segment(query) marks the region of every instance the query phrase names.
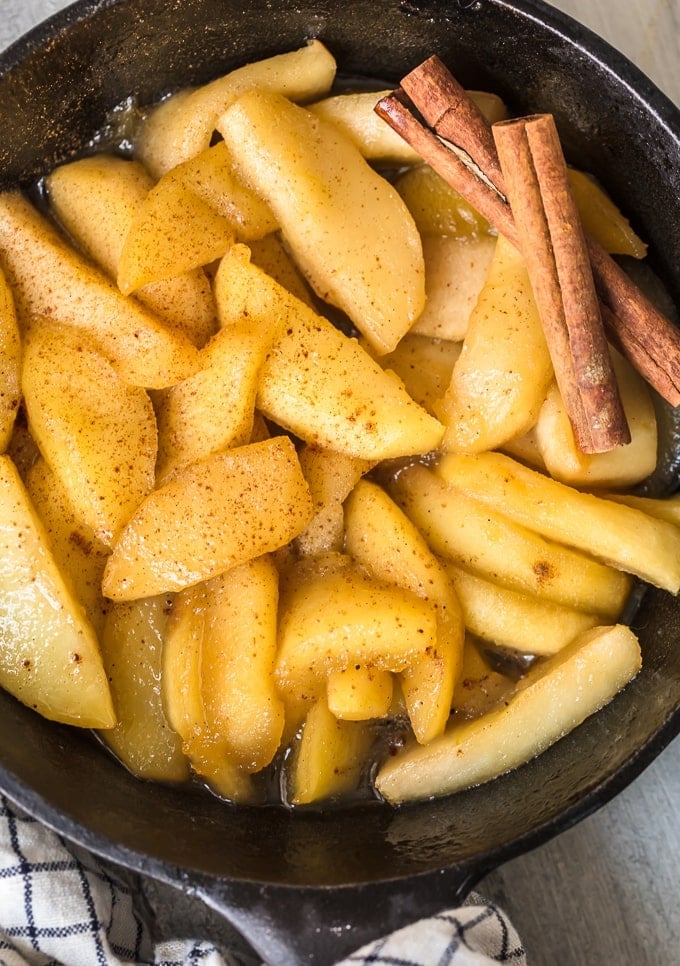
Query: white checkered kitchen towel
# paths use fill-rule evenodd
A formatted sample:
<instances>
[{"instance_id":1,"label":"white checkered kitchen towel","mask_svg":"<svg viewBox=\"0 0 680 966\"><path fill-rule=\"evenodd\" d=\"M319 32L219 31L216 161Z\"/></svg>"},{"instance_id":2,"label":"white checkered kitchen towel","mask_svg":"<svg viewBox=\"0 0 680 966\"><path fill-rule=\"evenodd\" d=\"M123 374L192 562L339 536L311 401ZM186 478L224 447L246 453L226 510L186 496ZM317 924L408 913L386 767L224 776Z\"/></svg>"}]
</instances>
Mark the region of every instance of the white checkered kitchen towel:
<instances>
[{"instance_id":1,"label":"white checkered kitchen towel","mask_svg":"<svg viewBox=\"0 0 680 966\"><path fill-rule=\"evenodd\" d=\"M153 920L133 877L124 872L115 874L87 852L69 844L0 796L0 966L117 966L121 964L153 964L157 966L255 966L259 958L242 949L218 949L214 944L197 938L156 941ZM474 894L464 906L430 917L372 943L344 960L342 966L389 966L481 966L494 963L526 964L522 943L504 914L495 906Z\"/></svg>"}]
</instances>

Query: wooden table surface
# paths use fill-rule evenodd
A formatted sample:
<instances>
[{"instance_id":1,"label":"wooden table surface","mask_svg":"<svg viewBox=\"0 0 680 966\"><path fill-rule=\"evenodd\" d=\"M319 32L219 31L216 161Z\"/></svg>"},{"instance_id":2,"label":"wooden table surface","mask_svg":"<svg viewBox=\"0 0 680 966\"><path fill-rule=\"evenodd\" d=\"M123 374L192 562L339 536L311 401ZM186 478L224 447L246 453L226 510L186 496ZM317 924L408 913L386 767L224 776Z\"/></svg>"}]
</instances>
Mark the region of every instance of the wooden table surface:
<instances>
[{"instance_id":1,"label":"wooden table surface","mask_svg":"<svg viewBox=\"0 0 680 966\"><path fill-rule=\"evenodd\" d=\"M480 882L478 890L500 902L510 915L526 945L532 966L680 966L680 739L675 740L633 784L608 805L547 844L503 866ZM556 0L554 5L588 26L628 56L676 103L680 105L680 0ZM148 882L147 895L169 935L220 937L224 928L215 916L193 900ZM0 49L49 14L66 6L65 0L0 0Z\"/></svg>"}]
</instances>

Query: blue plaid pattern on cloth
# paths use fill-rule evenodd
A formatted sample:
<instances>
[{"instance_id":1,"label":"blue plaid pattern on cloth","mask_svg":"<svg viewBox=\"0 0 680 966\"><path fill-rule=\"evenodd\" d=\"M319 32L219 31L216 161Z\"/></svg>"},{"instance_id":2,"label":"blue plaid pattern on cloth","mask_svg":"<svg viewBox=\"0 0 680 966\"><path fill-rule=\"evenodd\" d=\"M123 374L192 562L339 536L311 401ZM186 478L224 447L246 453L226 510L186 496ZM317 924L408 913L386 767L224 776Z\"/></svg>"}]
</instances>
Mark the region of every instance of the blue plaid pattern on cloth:
<instances>
[{"instance_id":1,"label":"blue plaid pattern on cloth","mask_svg":"<svg viewBox=\"0 0 680 966\"><path fill-rule=\"evenodd\" d=\"M123 966L129 964L147 966L246 966L242 953L216 947L212 942L180 938L156 942L152 915L136 883L136 877L123 870L115 874L86 851L71 844L0 797L0 966ZM463 906L422 920L370 944L343 960L340 966L483 966L494 963L527 964L520 938L502 911L474 893ZM259 962L254 955L247 963Z\"/></svg>"}]
</instances>

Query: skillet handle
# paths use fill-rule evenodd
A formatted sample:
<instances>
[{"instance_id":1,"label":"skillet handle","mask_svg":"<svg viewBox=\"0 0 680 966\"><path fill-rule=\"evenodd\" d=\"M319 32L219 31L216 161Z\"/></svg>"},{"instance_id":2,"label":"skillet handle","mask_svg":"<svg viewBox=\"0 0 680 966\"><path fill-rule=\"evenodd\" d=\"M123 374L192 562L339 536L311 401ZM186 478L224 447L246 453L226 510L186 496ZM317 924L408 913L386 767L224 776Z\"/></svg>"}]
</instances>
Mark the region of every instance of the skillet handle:
<instances>
[{"instance_id":1,"label":"skillet handle","mask_svg":"<svg viewBox=\"0 0 680 966\"><path fill-rule=\"evenodd\" d=\"M207 879L193 883L195 893L211 908L218 912L238 930L269 966L301 966L305 964L329 966L371 941L419 919L460 904L472 886L488 870L460 864L451 869L385 882L339 887L274 886L222 879Z\"/></svg>"}]
</instances>

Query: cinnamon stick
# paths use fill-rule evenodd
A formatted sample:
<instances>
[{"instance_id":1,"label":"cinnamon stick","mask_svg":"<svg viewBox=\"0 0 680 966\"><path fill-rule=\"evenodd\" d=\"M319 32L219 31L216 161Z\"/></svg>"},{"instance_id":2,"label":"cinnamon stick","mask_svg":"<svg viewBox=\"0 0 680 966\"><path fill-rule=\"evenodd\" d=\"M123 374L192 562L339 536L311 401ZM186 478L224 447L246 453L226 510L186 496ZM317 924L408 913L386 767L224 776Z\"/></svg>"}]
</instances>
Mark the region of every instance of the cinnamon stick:
<instances>
[{"instance_id":1,"label":"cinnamon stick","mask_svg":"<svg viewBox=\"0 0 680 966\"><path fill-rule=\"evenodd\" d=\"M414 115L404 91L400 89L384 97L376 104L375 111L419 153L442 178L463 196L488 221L517 245L512 213L505 198L498 193L490 183L482 178L438 137Z\"/></svg>"},{"instance_id":2,"label":"cinnamon stick","mask_svg":"<svg viewBox=\"0 0 680 966\"><path fill-rule=\"evenodd\" d=\"M607 452L631 440L612 365L580 219L571 191L553 115L537 115L532 117L501 122L493 126L493 134L520 244L545 333L559 388L580 450L585 453Z\"/></svg>"},{"instance_id":3,"label":"cinnamon stick","mask_svg":"<svg viewBox=\"0 0 680 966\"><path fill-rule=\"evenodd\" d=\"M584 452L605 451L630 440L627 424L619 398L608 352L604 358L601 350L607 339L580 336L584 324L576 322L578 331L574 337L574 347L578 354L574 361L572 345L564 317L564 307L557 282L552 311L541 308L541 314L560 321L552 325L546 333L556 374L579 448ZM406 93L400 89L380 101L375 110L453 187L463 195L483 216L516 245L520 246L513 213L505 198L491 185L434 134L412 114ZM482 119L494 147L494 155L498 158L490 126ZM498 171L496 180L504 184L500 163L496 160ZM430 118L438 114L438 108L429 108L425 105ZM601 334L602 324L596 304L595 317ZM583 403L582 392L587 400L587 407ZM482 155L476 152L474 162Z\"/></svg>"},{"instance_id":4,"label":"cinnamon stick","mask_svg":"<svg viewBox=\"0 0 680 966\"><path fill-rule=\"evenodd\" d=\"M643 377L673 406L680 404L680 332L641 290L620 266L594 238L585 236L596 286L603 308L603 318L607 331L611 331L614 343Z\"/></svg>"},{"instance_id":5,"label":"cinnamon stick","mask_svg":"<svg viewBox=\"0 0 680 966\"><path fill-rule=\"evenodd\" d=\"M612 337L632 364L656 391L673 406L680 405L680 332L654 304L650 302L614 260L591 238L586 236L596 287ZM414 130L404 116L410 108L403 94L399 95L400 108L393 120L388 103L391 98L384 98L375 110L398 131L443 178L447 179L447 165L440 152L447 150L445 142L437 139L438 133L450 143L465 145L463 149L479 166L488 165L490 126L474 106L456 111L442 111L442 101L448 94L431 94L433 85L440 92L451 92L451 75L441 61L430 59L407 75L410 98L416 109L425 111L434 121L433 141L438 147L431 151L432 142L422 138L422 132L429 130L413 116L419 146L409 140ZM472 168L464 165L456 166L456 182L449 182L492 224L516 245L518 241L509 207L498 203L499 197ZM468 96L453 78L454 102L460 105ZM489 170L495 170L495 186L501 195L505 195L503 179L492 161Z\"/></svg>"},{"instance_id":6,"label":"cinnamon stick","mask_svg":"<svg viewBox=\"0 0 680 966\"><path fill-rule=\"evenodd\" d=\"M502 173L489 123L484 115L462 86L451 74L437 55L433 55L403 78L400 86L416 106L426 122L440 136L463 150L499 191L504 194Z\"/></svg>"}]
</instances>

